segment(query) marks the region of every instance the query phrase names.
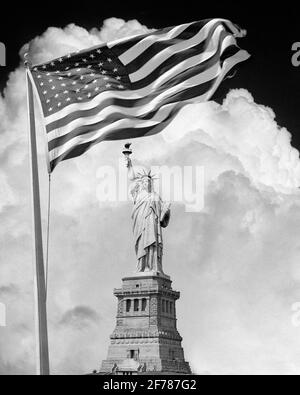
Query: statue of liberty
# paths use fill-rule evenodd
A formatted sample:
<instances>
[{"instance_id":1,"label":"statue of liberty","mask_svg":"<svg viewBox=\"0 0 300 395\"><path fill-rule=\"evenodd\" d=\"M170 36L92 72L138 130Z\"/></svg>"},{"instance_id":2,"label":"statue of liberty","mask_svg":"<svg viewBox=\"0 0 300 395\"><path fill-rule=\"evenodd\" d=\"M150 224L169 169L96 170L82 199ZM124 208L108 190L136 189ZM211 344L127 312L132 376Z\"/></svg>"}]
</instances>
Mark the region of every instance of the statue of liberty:
<instances>
[{"instance_id":1,"label":"statue of liberty","mask_svg":"<svg viewBox=\"0 0 300 395\"><path fill-rule=\"evenodd\" d=\"M129 155L131 155L130 144L126 144L124 154L126 158L126 163L128 170L128 176L131 183L130 188L130 192L134 205L132 213L134 242L135 242L135 249L138 261L137 266L137 272L150 272L164 274L162 266L163 245L162 234L162 229L168 226L170 218L170 204L164 203L159 195L155 192L153 183L154 179L150 171L146 171L136 172L132 165Z\"/></svg>"}]
</instances>

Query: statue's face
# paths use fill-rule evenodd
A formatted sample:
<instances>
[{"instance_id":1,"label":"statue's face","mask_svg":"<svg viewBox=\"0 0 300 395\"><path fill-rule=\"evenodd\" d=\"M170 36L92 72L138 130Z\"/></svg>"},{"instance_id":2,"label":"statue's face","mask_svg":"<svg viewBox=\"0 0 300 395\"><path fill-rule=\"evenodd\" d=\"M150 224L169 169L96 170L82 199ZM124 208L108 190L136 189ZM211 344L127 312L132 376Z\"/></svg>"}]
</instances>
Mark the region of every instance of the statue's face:
<instances>
[{"instance_id":1,"label":"statue's face","mask_svg":"<svg viewBox=\"0 0 300 395\"><path fill-rule=\"evenodd\" d=\"M149 192L153 191L152 190L152 182L150 178L148 177L143 177L143 182L142 180L143 185L143 189L144 189Z\"/></svg>"}]
</instances>

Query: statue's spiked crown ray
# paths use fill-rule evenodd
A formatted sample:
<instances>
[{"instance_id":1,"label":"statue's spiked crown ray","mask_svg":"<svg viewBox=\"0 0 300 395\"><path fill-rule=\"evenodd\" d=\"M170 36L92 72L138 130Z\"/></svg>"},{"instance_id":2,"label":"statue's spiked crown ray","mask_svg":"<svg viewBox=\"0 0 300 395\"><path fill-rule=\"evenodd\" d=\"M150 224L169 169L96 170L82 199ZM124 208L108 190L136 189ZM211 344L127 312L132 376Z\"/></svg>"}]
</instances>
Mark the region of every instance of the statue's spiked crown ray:
<instances>
[{"instance_id":1,"label":"statue's spiked crown ray","mask_svg":"<svg viewBox=\"0 0 300 395\"><path fill-rule=\"evenodd\" d=\"M147 172L145 169L142 169L142 172L138 172L137 174L137 178L148 178L152 181L153 180L159 179L158 178L154 176L156 175L151 174L151 170Z\"/></svg>"}]
</instances>

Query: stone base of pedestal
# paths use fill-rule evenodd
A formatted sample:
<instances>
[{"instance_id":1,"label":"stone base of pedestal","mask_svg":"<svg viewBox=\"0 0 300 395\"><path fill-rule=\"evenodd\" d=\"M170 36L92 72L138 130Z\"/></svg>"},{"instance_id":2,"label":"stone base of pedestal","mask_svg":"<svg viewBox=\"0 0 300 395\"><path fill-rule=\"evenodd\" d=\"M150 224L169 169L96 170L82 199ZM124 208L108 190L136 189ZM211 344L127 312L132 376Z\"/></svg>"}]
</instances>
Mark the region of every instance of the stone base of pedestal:
<instances>
[{"instance_id":1,"label":"stone base of pedestal","mask_svg":"<svg viewBox=\"0 0 300 395\"><path fill-rule=\"evenodd\" d=\"M156 273L143 273L124 278L122 288L114 290L114 294L118 299L118 307L116 328L111 336L107 359L103 361L100 371L102 373L127 374L141 374L147 372L159 372L187 374L191 374L191 370L184 358L184 352L181 344L182 339L177 330L176 320L176 301L180 298L180 293L172 289L170 277Z\"/></svg>"}]
</instances>

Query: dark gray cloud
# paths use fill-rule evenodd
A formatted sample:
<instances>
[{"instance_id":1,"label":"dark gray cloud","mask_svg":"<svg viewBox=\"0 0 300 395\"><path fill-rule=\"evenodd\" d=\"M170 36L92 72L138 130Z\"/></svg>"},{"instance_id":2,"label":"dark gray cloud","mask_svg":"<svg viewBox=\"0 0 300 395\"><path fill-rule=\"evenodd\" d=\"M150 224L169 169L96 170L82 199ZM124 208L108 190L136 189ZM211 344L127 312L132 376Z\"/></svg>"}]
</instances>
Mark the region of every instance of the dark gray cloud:
<instances>
[{"instance_id":1,"label":"dark gray cloud","mask_svg":"<svg viewBox=\"0 0 300 395\"><path fill-rule=\"evenodd\" d=\"M88 326L95 323L98 323L100 318L97 312L89 307L87 306L76 306L76 307L65 312L59 322L59 325L72 327L80 329Z\"/></svg>"},{"instance_id":2,"label":"dark gray cloud","mask_svg":"<svg viewBox=\"0 0 300 395\"><path fill-rule=\"evenodd\" d=\"M0 289L0 298L4 298L14 296L19 292L19 289L17 285L13 284L8 284L10 285L1 286Z\"/></svg>"}]
</instances>

